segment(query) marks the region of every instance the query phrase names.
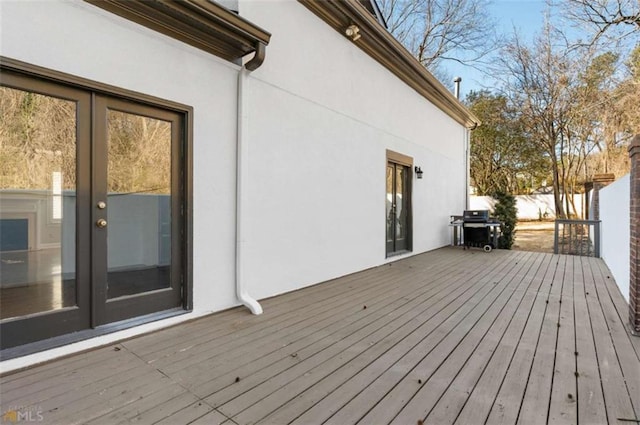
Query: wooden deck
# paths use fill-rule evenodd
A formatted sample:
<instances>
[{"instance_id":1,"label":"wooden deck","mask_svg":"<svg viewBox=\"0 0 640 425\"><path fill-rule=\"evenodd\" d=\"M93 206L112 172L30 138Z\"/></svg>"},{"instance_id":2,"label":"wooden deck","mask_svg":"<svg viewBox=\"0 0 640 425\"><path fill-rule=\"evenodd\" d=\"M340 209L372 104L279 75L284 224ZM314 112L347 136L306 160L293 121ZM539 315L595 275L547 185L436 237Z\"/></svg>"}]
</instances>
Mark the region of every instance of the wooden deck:
<instances>
[{"instance_id":1,"label":"wooden deck","mask_svg":"<svg viewBox=\"0 0 640 425\"><path fill-rule=\"evenodd\" d=\"M604 263L598 259L514 251L485 252L445 248L263 301L264 315L255 317L242 307L0 378L2 413L16 409L43 417L41 423L242 424L416 424L420 422L438 424L640 424L640 340L626 331L627 307Z\"/></svg>"}]
</instances>

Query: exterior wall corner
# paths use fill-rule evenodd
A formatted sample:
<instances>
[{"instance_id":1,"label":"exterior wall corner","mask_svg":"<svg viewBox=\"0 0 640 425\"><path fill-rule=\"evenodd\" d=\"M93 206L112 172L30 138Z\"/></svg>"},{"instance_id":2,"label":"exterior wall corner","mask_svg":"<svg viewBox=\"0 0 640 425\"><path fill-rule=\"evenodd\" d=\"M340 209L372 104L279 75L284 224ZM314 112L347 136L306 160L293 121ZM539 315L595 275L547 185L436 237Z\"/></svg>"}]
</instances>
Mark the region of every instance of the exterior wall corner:
<instances>
[{"instance_id":1,"label":"exterior wall corner","mask_svg":"<svg viewBox=\"0 0 640 425\"><path fill-rule=\"evenodd\" d=\"M637 335L640 335L640 227L638 223L640 223L640 135L636 135L632 140L629 147L629 153L631 162L630 185L630 266L629 299L629 318L632 332Z\"/></svg>"}]
</instances>

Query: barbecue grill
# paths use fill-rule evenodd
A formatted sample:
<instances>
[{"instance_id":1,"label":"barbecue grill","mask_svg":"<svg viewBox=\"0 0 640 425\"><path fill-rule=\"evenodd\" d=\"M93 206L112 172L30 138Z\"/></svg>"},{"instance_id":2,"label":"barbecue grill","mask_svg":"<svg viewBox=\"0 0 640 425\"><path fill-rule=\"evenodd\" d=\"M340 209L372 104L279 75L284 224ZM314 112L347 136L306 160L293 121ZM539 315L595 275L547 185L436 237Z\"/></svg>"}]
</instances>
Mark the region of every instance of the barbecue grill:
<instances>
[{"instance_id":1,"label":"barbecue grill","mask_svg":"<svg viewBox=\"0 0 640 425\"><path fill-rule=\"evenodd\" d=\"M497 244L500 222L495 219L489 217L489 210L465 210L463 216L463 231L464 247L480 247L489 253L492 249L497 248Z\"/></svg>"}]
</instances>

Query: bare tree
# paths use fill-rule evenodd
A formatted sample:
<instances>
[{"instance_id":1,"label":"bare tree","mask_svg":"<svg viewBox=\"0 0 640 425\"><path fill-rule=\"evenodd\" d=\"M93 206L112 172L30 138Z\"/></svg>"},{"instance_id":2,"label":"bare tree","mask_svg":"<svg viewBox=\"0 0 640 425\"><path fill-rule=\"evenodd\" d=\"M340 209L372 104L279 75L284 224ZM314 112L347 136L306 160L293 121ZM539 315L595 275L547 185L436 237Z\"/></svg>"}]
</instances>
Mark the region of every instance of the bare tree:
<instances>
[{"instance_id":1,"label":"bare tree","mask_svg":"<svg viewBox=\"0 0 640 425\"><path fill-rule=\"evenodd\" d=\"M0 87L0 173L0 189L51 190L54 173L60 173L63 190L72 190L76 189L76 106L74 102L6 87ZM115 192L139 192L165 194L170 192L169 176L166 170L170 170L171 152L171 124L164 121L110 110L108 117L109 141L108 190Z\"/></svg>"},{"instance_id":2,"label":"bare tree","mask_svg":"<svg viewBox=\"0 0 640 425\"><path fill-rule=\"evenodd\" d=\"M599 53L593 48L577 48L548 23L544 30L531 45L523 44L516 35L499 59L498 64L505 77L505 91L519 113L531 141L541 147L550 161L552 174L556 215L560 217L573 214L575 207L567 195L581 191L581 183L591 178L594 173L605 172L624 173L625 168L623 139L634 132L634 123L638 124L636 110L640 92L634 66L640 63L640 49L636 49L627 66L631 69L631 76L621 83L619 65L620 54L611 52Z\"/></svg>"},{"instance_id":3,"label":"bare tree","mask_svg":"<svg viewBox=\"0 0 640 425\"><path fill-rule=\"evenodd\" d=\"M632 135L640 133L640 108L638 108L638 102L640 98L640 43L635 46L630 54L626 64L628 75L616 88L616 101L615 106L621 115L621 129L625 134L627 139L631 139Z\"/></svg>"},{"instance_id":4,"label":"bare tree","mask_svg":"<svg viewBox=\"0 0 640 425\"><path fill-rule=\"evenodd\" d=\"M515 35L498 60L497 66L501 69L505 77L505 90L514 106L519 111L529 139L543 151L549 160L552 174L556 216L565 217L568 212L562 201L567 190L564 184L571 165L571 146L572 140L568 131L568 125L571 118L572 94L575 79L574 70L583 69L582 64L576 63L576 58L570 56L569 49L564 46L553 44L559 37L548 23L542 32L534 41L532 46L527 46Z\"/></svg>"},{"instance_id":5,"label":"bare tree","mask_svg":"<svg viewBox=\"0 0 640 425\"><path fill-rule=\"evenodd\" d=\"M432 71L436 70L438 64L442 61L454 61L469 65L477 64L484 57L496 49L498 42L493 19L488 12L489 0L378 0L390 32L426 67Z\"/></svg>"},{"instance_id":6,"label":"bare tree","mask_svg":"<svg viewBox=\"0 0 640 425\"><path fill-rule=\"evenodd\" d=\"M596 42L600 38L607 34L613 35L614 31L617 37L624 37L640 31L640 2L637 0L565 0L560 4L567 18L576 23L583 26L592 34L592 43Z\"/></svg>"}]
</instances>

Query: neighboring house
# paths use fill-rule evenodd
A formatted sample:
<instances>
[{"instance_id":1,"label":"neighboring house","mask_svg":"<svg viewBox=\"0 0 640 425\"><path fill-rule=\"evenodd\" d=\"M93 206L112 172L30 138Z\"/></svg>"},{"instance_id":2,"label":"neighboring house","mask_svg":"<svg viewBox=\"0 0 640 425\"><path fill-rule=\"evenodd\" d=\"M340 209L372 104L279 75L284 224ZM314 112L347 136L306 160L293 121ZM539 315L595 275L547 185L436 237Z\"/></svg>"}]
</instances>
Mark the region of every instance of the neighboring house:
<instances>
[{"instance_id":1,"label":"neighboring house","mask_svg":"<svg viewBox=\"0 0 640 425\"><path fill-rule=\"evenodd\" d=\"M126 0L63 1L1 3L1 57L0 222L2 227L1 320L2 359L28 364L127 337L242 304L260 314L259 300L449 244L449 215L460 213L466 206L468 132L480 123L387 32L373 13L378 9L368 1L238 1L238 14L207 0L160 0L137 2ZM416 166L425 174L418 180Z\"/></svg>"}]
</instances>

